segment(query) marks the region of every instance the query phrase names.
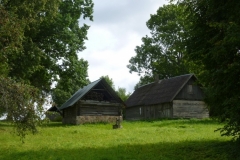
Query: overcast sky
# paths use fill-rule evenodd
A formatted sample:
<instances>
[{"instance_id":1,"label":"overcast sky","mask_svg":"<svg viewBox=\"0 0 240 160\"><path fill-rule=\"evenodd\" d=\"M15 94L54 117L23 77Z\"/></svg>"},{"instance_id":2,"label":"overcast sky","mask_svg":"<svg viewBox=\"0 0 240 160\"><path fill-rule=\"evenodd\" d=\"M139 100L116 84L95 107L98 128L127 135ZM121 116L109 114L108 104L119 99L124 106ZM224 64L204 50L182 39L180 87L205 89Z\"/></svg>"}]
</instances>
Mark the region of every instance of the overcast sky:
<instances>
[{"instance_id":1,"label":"overcast sky","mask_svg":"<svg viewBox=\"0 0 240 160\"><path fill-rule=\"evenodd\" d=\"M130 74L129 69L126 67L129 63L129 59L137 54L134 52L135 47L142 44L141 38L149 34L150 30L146 27L146 23L150 18L150 14L155 14L158 8L164 4L169 2L165 0L93 0L94 4L93 22L88 21L85 23L91 26L88 32L88 39L85 45L88 48L83 51L79 53L79 58L82 58L88 61L89 64L88 73L90 81L94 81L98 79L102 76L108 75L111 79L112 78L116 88L118 87L122 87L126 88L127 92L133 92L135 84L139 81L139 76L135 73Z\"/></svg>"}]
</instances>

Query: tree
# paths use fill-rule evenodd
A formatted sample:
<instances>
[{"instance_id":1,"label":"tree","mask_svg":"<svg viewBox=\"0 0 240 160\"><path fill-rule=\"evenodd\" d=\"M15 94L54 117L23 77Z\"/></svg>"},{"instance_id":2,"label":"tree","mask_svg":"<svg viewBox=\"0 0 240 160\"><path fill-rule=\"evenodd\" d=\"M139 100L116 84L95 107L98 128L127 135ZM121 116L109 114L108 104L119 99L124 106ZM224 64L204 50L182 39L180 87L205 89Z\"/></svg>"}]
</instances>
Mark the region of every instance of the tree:
<instances>
[{"instance_id":1,"label":"tree","mask_svg":"<svg viewBox=\"0 0 240 160\"><path fill-rule=\"evenodd\" d=\"M17 131L23 138L26 130L30 130L34 133L36 130L36 126L40 119L38 115L42 112L42 101L51 90L51 86L53 82L64 81L64 74L68 74L65 70L72 69L71 74L79 73L80 69L84 74L88 66L81 65L83 68L75 66L79 64L87 64L83 61L73 60L77 58L77 52L85 49L84 42L87 38L87 31L89 27L88 25L79 26L79 18L90 18L92 21L93 5L92 0L20 0L16 1L10 0L0 0L0 76L1 84L0 93L1 113L7 112L12 121L17 127Z\"/></svg>"},{"instance_id":2,"label":"tree","mask_svg":"<svg viewBox=\"0 0 240 160\"><path fill-rule=\"evenodd\" d=\"M39 90L31 86L21 83L17 83L11 79L10 78L6 78L0 77L0 116L7 112L9 120L16 126L16 132L20 137L22 141L24 140L25 136L27 133L27 131L31 131L33 134L37 132L37 124L41 122L41 119L44 112L44 110L42 106L44 102L44 98L43 97L39 97Z\"/></svg>"},{"instance_id":3,"label":"tree","mask_svg":"<svg viewBox=\"0 0 240 160\"><path fill-rule=\"evenodd\" d=\"M138 54L129 60L130 64L127 66L131 72L136 72L140 75L142 74L143 76L138 84L145 84L151 82L156 74L159 75L159 79L163 79L183 74L190 73L190 62L184 56L186 51L183 42L188 36L187 28L189 27L190 23L186 23L187 15L184 13L185 9L183 5L175 4L168 4L170 5L165 5L157 10L157 14L151 16L151 17L147 22L147 26L151 31L151 37L147 36L143 37L142 40L143 44L136 47L135 52Z\"/></svg>"},{"instance_id":4,"label":"tree","mask_svg":"<svg viewBox=\"0 0 240 160\"><path fill-rule=\"evenodd\" d=\"M116 92L118 95L122 100L124 102L128 99L131 94L132 93L126 93L126 89L121 87L118 87L117 91L116 89Z\"/></svg>"},{"instance_id":5,"label":"tree","mask_svg":"<svg viewBox=\"0 0 240 160\"><path fill-rule=\"evenodd\" d=\"M206 102L210 108L210 112L212 116L217 118L221 121L226 121L227 123L221 130L222 135L233 136L237 139L240 139L240 94L239 90L240 86L240 38L240 21L239 17L240 13L239 6L240 8L240 1L235 0L231 1L203 0L199 1L193 0L183 0L182 2L187 8L187 12L193 16L187 18L192 22L192 26L190 30L190 36L187 40L187 56L197 64L203 66L202 74L199 77L206 89Z\"/></svg>"},{"instance_id":6,"label":"tree","mask_svg":"<svg viewBox=\"0 0 240 160\"><path fill-rule=\"evenodd\" d=\"M119 88L116 90L117 95L120 97L123 102L124 102L130 97L131 93L126 93L126 89L121 87L117 87ZM124 119L125 117L126 110L124 106L122 109L122 114Z\"/></svg>"},{"instance_id":7,"label":"tree","mask_svg":"<svg viewBox=\"0 0 240 160\"><path fill-rule=\"evenodd\" d=\"M77 57L73 57L75 58L71 58L71 62L67 61L62 63L69 63L69 65L67 64L63 64L63 67L65 67L59 75L59 80L56 86L53 90L52 96L53 100L57 106L60 106L68 99L78 90L84 86L90 83L89 79L87 79L88 75L87 68L88 70L88 62L82 59L78 60Z\"/></svg>"},{"instance_id":8,"label":"tree","mask_svg":"<svg viewBox=\"0 0 240 160\"><path fill-rule=\"evenodd\" d=\"M57 75L61 72L62 66L57 62L62 61L71 61L70 57L76 57L76 52L85 49L84 44L89 26L84 24L81 28L79 25L79 19L80 17L92 19L93 5L91 0L81 1L83 0L39 0L41 1L33 0L27 0L13 1L8 0L4 1L0 1L2 17L2 26L0 27L1 35L0 46L1 46L0 50L3 60L7 62L8 72L8 76L13 78L17 81L24 81L24 82L47 92L50 91L51 83L56 80Z\"/></svg>"},{"instance_id":9,"label":"tree","mask_svg":"<svg viewBox=\"0 0 240 160\"><path fill-rule=\"evenodd\" d=\"M118 87L118 88L116 91L114 83L112 78L110 78L107 74L106 76L102 76L99 78L104 78L107 82L113 89L122 100L122 101L126 101L129 96L130 96L130 93L126 93L126 89L121 87Z\"/></svg>"},{"instance_id":10,"label":"tree","mask_svg":"<svg viewBox=\"0 0 240 160\"><path fill-rule=\"evenodd\" d=\"M112 90L115 90L115 86L112 78L111 78L107 75L99 77L102 78L104 78L109 85L114 89Z\"/></svg>"}]
</instances>

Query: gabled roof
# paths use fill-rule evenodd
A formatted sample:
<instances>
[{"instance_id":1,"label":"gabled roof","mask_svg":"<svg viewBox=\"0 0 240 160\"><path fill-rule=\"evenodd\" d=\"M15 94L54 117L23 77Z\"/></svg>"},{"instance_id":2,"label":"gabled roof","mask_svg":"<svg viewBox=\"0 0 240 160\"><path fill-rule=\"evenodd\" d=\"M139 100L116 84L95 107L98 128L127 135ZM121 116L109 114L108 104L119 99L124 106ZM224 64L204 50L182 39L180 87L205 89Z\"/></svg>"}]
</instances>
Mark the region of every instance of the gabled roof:
<instances>
[{"instance_id":1,"label":"gabled roof","mask_svg":"<svg viewBox=\"0 0 240 160\"><path fill-rule=\"evenodd\" d=\"M159 80L158 82L150 83L152 84L145 85L135 90L134 92L128 99L125 103L127 107L137 106L142 105L150 105L163 103L170 102L172 101L184 86L193 76L196 80L196 77L192 74L186 74L188 75L184 75L175 77L168 79Z\"/></svg>"},{"instance_id":2,"label":"gabled roof","mask_svg":"<svg viewBox=\"0 0 240 160\"><path fill-rule=\"evenodd\" d=\"M57 112L61 115L62 115L62 111L60 110L59 109L59 108L54 105L47 110L49 112Z\"/></svg>"},{"instance_id":3,"label":"gabled roof","mask_svg":"<svg viewBox=\"0 0 240 160\"><path fill-rule=\"evenodd\" d=\"M54 105L47 110L48 111L55 112L59 110L59 109Z\"/></svg>"},{"instance_id":4,"label":"gabled roof","mask_svg":"<svg viewBox=\"0 0 240 160\"><path fill-rule=\"evenodd\" d=\"M59 108L60 110L64 109L73 105L78 101L80 100L91 91L95 89L97 86L102 85L100 86L104 88L102 89L96 89L96 91L101 90L103 90L100 92L105 92L105 96L106 95L106 91L109 96L110 94L114 101L115 101L119 103L123 103L123 102L112 88L106 81L104 78L102 78L100 79L95 81L86 86L85 86L77 91L77 92L73 94L71 98L70 98Z\"/></svg>"}]
</instances>

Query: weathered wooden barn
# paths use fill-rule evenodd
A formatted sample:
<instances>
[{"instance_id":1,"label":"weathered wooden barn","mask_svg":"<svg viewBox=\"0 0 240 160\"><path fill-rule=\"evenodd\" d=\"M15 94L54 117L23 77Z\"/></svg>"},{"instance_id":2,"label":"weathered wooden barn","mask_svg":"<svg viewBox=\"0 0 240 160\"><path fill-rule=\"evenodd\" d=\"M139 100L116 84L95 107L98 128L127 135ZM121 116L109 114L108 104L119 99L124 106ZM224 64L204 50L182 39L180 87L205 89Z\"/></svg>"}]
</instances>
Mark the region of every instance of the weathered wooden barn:
<instances>
[{"instance_id":1,"label":"weathered wooden barn","mask_svg":"<svg viewBox=\"0 0 240 160\"><path fill-rule=\"evenodd\" d=\"M134 92L125 103L126 105L126 120L145 120L149 119L170 118L205 118L209 117L209 113L207 108L203 100L204 96L202 91L201 86L196 83L197 78L192 74L183 75L175 77L168 79L158 80L153 83L145 85L136 89Z\"/></svg>"},{"instance_id":2,"label":"weathered wooden barn","mask_svg":"<svg viewBox=\"0 0 240 160\"><path fill-rule=\"evenodd\" d=\"M104 122L116 122L116 119L122 119L122 115L121 111L124 104L123 102L116 93L106 81L103 78L93 82L79 90L59 108L62 112L63 117L62 122L65 124L81 124L85 123Z\"/></svg>"}]
</instances>

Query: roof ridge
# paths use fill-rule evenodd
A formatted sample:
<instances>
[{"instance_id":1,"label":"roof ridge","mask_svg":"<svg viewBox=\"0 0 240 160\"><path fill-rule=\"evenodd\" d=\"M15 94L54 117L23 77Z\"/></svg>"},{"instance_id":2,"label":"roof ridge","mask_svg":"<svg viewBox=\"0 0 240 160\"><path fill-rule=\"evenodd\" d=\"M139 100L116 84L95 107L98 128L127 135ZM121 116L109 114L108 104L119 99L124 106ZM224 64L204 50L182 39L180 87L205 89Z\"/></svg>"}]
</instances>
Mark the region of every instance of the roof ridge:
<instances>
[{"instance_id":1,"label":"roof ridge","mask_svg":"<svg viewBox=\"0 0 240 160\"><path fill-rule=\"evenodd\" d=\"M140 87L134 91L134 92L129 98L126 103L129 107L137 105L145 105L161 103L169 102L173 100L173 99L190 79L196 76L193 74L186 74L184 75L176 76L168 79L164 79L160 80L157 82L155 82L142 86L143 88Z\"/></svg>"},{"instance_id":2,"label":"roof ridge","mask_svg":"<svg viewBox=\"0 0 240 160\"><path fill-rule=\"evenodd\" d=\"M171 102L173 100L183 87L194 75L195 78L195 75L193 74L185 74L187 75L183 75L182 77L185 76L189 76L186 81L182 84L178 90L171 99ZM180 77L182 76L178 76Z\"/></svg>"},{"instance_id":3,"label":"roof ridge","mask_svg":"<svg viewBox=\"0 0 240 160\"><path fill-rule=\"evenodd\" d=\"M189 73L191 74L186 74L177 76L171 77L167 79L163 79L161 80L166 80L176 78L187 76L191 76L195 74Z\"/></svg>"},{"instance_id":4,"label":"roof ridge","mask_svg":"<svg viewBox=\"0 0 240 160\"><path fill-rule=\"evenodd\" d=\"M157 84L158 83L159 83L164 80L168 80L181 77L186 76L190 76L195 74L191 73L188 73L190 74L186 74L177 76L171 77L167 79L162 79L158 80ZM152 84L157 82L150 82L152 83L145 84L138 87L139 88Z\"/></svg>"},{"instance_id":5,"label":"roof ridge","mask_svg":"<svg viewBox=\"0 0 240 160\"><path fill-rule=\"evenodd\" d=\"M98 80L92 82L85 86L84 86L76 91L68 100L59 107L59 109L63 109L69 107L67 106L71 106L72 103L75 103L75 101L79 100L79 99L90 91L95 85L99 83L102 79L98 79ZM76 97L77 95L77 99Z\"/></svg>"}]
</instances>

